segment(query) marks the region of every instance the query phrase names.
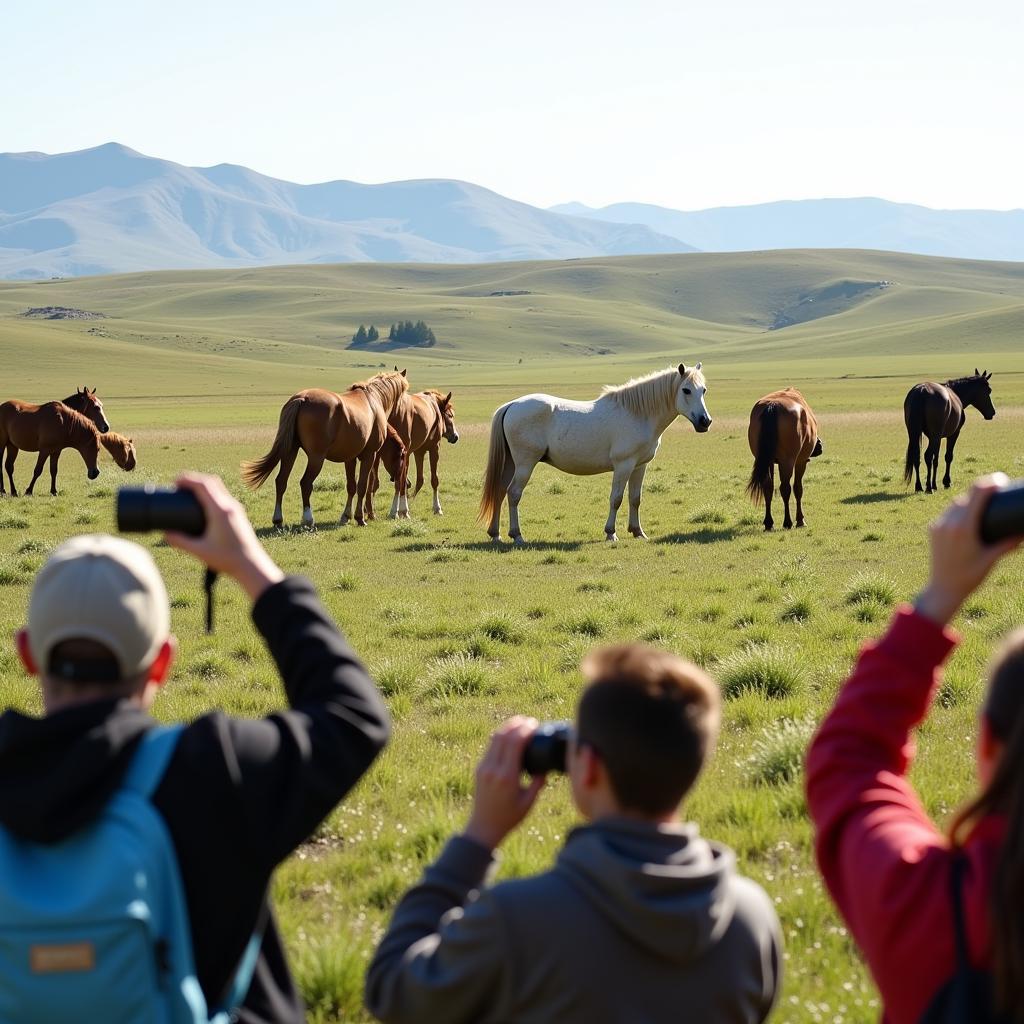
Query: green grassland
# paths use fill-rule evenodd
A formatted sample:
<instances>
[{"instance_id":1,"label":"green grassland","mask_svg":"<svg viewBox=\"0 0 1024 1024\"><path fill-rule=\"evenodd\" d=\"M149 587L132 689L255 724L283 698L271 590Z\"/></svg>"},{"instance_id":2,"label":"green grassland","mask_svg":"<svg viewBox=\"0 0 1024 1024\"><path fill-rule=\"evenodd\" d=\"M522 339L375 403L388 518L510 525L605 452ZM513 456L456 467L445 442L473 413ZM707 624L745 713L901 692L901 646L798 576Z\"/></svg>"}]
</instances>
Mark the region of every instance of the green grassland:
<instances>
[{"instance_id":1,"label":"green grassland","mask_svg":"<svg viewBox=\"0 0 1024 1024\"><path fill-rule=\"evenodd\" d=\"M787 941L786 986L776 1019L795 1022L875 1020L878 998L814 871L800 776L800 753L864 640L881 631L894 603L912 596L926 572L925 526L947 499L904 490L902 399L912 382L991 368L997 417L989 423L970 411L954 464L954 488L992 469L1024 476L1024 266L869 253L788 252L449 267L351 266L147 275L0 285L0 334L5 398L57 399L83 384L97 385L114 428L136 438L140 468L128 479L105 456L93 485L73 451L62 458L60 494L0 502L0 623L6 636L22 621L30 580L52 545L74 532L113 529L113 491L122 482L169 481L184 467L219 472L244 502L272 554L286 570L309 575L386 693L396 724L394 742L369 777L278 875L274 896L313 1021L359 1020L362 964L402 891L466 817L475 762L491 729L509 713L567 718L579 691L579 656L594 643L637 639L671 648L710 668L728 695L719 750L686 808L706 832L735 846L743 869L762 882L776 901ZM284 398L304 385L338 388L393 363L408 367L412 386L453 388L462 441L441 453L443 518L430 516L429 491L413 502L414 520L338 528L344 493L340 467L328 466L313 493L319 530L270 529L273 491L243 492L237 464L268 448ZM475 519L490 413L499 403L534 389L580 397L671 362L704 360L714 426L706 436L674 423L648 475L642 514L651 541L602 541L610 477L570 478L540 465L520 506L527 548L492 547ZM192 717L212 708L258 716L280 705L280 687L239 592L226 582L218 588L217 634L205 637L199 568L154 538L145 538L167 579L182 654L156 712L165 718ZM971 740L986 660L996 639L1024 617L1024 563L1006 563L959 617L965 642L953 657L936 711L922 730L915 776L929 810L942 819L972 786ZM807 530L766 534L742 491L750 468L745 419L756 397L785 384L799 385L818 411L826 450L806 478ZM548 865L573 818L564 783L553 779L533 816L506 846L502 871L508 877ZM356 325L425 318L440 338L435 349L368 352L344 348ZM6 706L39 706L10 649L0 653L0 696ZM108 315L95 321L40 321L19 316L27 307L74 306ZM285 505L286 524L298 521L300 460ZM16 479L27 484L33 458L21 455Z\"/></svg>"}]
</instances>

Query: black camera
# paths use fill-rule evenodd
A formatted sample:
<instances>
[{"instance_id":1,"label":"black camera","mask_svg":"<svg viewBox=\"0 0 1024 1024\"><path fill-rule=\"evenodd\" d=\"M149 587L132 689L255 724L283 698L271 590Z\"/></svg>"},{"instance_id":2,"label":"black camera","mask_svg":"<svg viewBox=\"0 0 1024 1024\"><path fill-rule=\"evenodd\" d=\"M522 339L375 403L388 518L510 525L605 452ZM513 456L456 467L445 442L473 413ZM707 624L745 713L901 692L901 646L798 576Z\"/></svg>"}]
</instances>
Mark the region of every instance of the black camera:
<instances>
[{"instance_id":1,"label":"black camera","mask_svg":"<svg viewBox=\"0 0 1024 1024\"><path fill-rule=\"evenodd\" d=\"M980 533L983 543L992 544L1007 539L1024 535L1024 481L1017 480L992 495L982 513Z\"/></svg>"},{"instance_id":2,"label":"black camera","mask_svg":"<svg viewBox=\"0 0 1024 1024\"><path fill-rule=\"evenodd\" d=\"M571 722L543 722L530 738L523 752L522 770L533 777L555 772L565 773L568 743L572 730Z\"/></svg>"},{"instance_id":3,"label":"black camera","mask_svg":"<svg viewBox=\"0 0 1024 1024\"><path fill-rule=\"evenodd\" d=\"M116 509L117 528L123 532L173 531L196 536L202 535L206 528L205 514L198 500L192 492L174 488L160 488L150 484L143 487L125 487L118 490Z\"/></svg>"}]
</instances>

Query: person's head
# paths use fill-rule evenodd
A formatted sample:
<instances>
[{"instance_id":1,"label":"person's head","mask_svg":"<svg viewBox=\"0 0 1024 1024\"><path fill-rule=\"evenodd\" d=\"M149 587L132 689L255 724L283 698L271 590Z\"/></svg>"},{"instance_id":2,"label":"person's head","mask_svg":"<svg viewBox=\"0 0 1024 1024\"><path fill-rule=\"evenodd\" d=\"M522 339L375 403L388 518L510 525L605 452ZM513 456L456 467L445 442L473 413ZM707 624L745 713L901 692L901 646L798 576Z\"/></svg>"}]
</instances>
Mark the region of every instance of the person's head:
<instances>
[{"instance_id":1,"label":"person's head","mask_svg":"<svg viewBox=\"0 0 1024 1024\"><path fill-rule=\"evenodd\" d=\"M991 896L994 939L994 959L997 996L1002 1008L1016 1019L1024 1019L1024 925L1016 914L1006 913L1005 907L1019 906L1024 898L1024 630L1019 630L1006 641L991 663L986 694L980 717L977 747L977 769L981 789L978 795L958 813L951 827L953 845L958 845L982 818L997 815L1007 818L1006 837L999 858Z\"/></svg>"},{"instance_id":2,"label":"person's head","mask_svg":"<svg viewBox=\"0 0 1024 1024\"><path fill-rule=\"evenodd\" d=\"M164 583L149 553L135 543L105 535L82 535L58 545L36 577L30 597L27 626L16 635L18 651L26 670L40 677L44 706L49 713L76 703L107 698L130 698L147 708L169 672L176 646L170 631L169 603Z\"/></svg>"},{"instance_id":3,"label":"person's head","mask_svg":"<svg viewBox=\"0 0 1024 1024\"><path fill-rule=\"evenodd\" d=\"M667 821L676 815L679 805L696 780L716 741L720 715L720 695L716 683L698 667L668 652L641 645L622 645L595 649L585 658L582 668L587 684L579 703L573 738L566 761L575 803L586 818L593 819L609 815L622 815Z\"/></svg>"}]
</instances>

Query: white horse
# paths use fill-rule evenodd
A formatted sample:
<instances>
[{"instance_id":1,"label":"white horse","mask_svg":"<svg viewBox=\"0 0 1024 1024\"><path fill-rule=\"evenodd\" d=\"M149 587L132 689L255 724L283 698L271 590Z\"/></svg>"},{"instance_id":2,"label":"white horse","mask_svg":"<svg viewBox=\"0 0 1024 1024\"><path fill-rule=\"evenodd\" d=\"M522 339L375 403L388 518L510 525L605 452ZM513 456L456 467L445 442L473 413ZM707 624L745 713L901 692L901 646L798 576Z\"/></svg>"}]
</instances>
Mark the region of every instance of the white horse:
<instances>
[{"instance_id":1,"label":"white horse","mask_svg":"<svg viewBox=\"0 0 1024 1024\"><path fill-rule=\"evenodd\" d=\"M609 514L605 527L607 541L617 541L616 518L628 482L629 492L629 531L634 537L645 538L638 515L646 466L656 456L664 430L679 416L685 416L699 433L707 431L712 422L705 405L706 383L699 363L688 369L683 363L615 387L605 387L596 401L579 402L542 394L525 395L500 407L493 415L488 458L479 518L489 520L488 533L496 544L500 539L500 513L506 495L509 503L509 535L518 546L523 543L517 508L537 462L546 462L574 476L613 472Z\"/></svg>"}]
</instances>

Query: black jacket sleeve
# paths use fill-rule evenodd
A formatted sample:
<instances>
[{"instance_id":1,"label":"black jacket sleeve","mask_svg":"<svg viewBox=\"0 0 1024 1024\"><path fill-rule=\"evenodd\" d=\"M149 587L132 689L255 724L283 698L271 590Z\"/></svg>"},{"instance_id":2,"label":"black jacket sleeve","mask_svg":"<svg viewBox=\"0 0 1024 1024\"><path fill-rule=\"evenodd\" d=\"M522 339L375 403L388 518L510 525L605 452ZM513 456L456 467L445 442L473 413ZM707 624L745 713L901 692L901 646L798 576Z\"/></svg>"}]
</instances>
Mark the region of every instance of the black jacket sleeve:
<instances>
[{"instance_id":1,"label":"black jacket sleeve","mask_svg":"<svg viewBox=\"0 0 1024 1024\"><path fill-rule=\"evenodd\" d=\"M154 802L168 824L178 856L189 909L199 981L209 1001L216 1002L227 987L247 941L264 912L264 898L273 868L302 843L364 774L389 737L388 713L366 670L340 634L307 581L289 577L268 589L256 602L252 616L280 670L290 708L259 720L246 720L215 713L196 720L184 732ZM276 974L284 1001L296 1003L272 923L257 975Z\"/></svg>"}]
</instances>

